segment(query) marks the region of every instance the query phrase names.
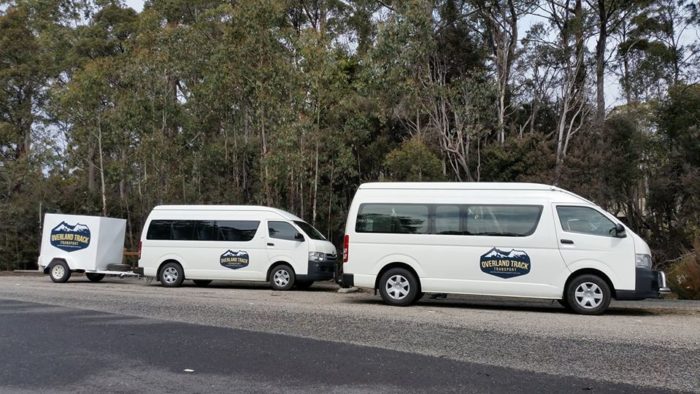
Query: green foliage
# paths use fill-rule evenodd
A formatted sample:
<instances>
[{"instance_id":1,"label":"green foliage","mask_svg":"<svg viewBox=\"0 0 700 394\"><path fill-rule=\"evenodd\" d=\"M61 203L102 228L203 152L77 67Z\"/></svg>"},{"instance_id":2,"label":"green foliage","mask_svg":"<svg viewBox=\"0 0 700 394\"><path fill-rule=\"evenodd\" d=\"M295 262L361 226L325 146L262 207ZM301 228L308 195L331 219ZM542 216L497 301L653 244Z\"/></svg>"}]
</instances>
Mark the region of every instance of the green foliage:
<instances>
[{"instance_id":1,"label":"green foliage","mask_svg":"<svg viewBox=\"0 0 700 394\"><path fill-rule=\"evenodd\" d=\"M401 146L393 150L387 154L385 162L385 167L387 171L387 180L396 181L412 181L416 182L427 181L439 181L445 179L442 170L442 164L436 155L418 138L414 137L401 144Z\"/></svg>"},{"instance_id":2,"label":"green foliage","mask_svg":"<svg viewBox=\"0 0 700 394\"><path fill-rule=\"evenodd\" d=\"M696 238L693 244L695 248L690 252L685 254L675 262L668 267L668 283L674 293L681 299L687 299L700 300L700 238Z\"/></svg>"}]
</instances>

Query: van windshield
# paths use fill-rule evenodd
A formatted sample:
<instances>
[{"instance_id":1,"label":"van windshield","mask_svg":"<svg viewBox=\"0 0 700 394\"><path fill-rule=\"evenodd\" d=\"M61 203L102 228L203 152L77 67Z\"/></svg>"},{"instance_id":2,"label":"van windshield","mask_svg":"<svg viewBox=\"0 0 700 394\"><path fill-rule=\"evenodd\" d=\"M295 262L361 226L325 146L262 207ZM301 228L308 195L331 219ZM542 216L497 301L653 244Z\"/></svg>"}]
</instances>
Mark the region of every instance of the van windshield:
<instances>
[{"instance_id":1,"label":"van windshield","mask_svg":"<svg viewBox=\"0 0 700 394\"><path fill-rule=\"evenodd\" d=\"M301 221L294 221L294 223L302 229L310 238L318 240L326 240L326 239L319 231L309 224L305 222Z\"/></svg>"}]
</instances>

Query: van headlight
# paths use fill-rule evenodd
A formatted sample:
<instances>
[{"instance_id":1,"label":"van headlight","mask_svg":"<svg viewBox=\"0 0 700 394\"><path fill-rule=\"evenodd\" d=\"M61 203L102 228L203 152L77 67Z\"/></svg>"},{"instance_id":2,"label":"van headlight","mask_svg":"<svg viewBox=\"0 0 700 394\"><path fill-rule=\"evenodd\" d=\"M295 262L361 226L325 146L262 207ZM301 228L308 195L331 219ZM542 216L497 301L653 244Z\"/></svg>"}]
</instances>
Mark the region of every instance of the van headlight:
<instances>
[{"instance_id":1,"label":"van headlight","mask_svg":"<svg viewBox=\"0 0 700 394\"><path fill-rule=\"evenodd\" d=\"M651 269L652 267L652 262L651 255L647 254L636 254L636 259L635 263L637 268Z\"/></svg>"},{"instance_id":2,"label":"van headlight","mask_svg":"<svg viewBox=\"0 0 700 394\"><path fill-rule=\"evenodd\" d=\"M309 252L309 259L310 261L319 262L323 262L325 259L325 254L322 252Z\"/></svg>"}]
</instances>

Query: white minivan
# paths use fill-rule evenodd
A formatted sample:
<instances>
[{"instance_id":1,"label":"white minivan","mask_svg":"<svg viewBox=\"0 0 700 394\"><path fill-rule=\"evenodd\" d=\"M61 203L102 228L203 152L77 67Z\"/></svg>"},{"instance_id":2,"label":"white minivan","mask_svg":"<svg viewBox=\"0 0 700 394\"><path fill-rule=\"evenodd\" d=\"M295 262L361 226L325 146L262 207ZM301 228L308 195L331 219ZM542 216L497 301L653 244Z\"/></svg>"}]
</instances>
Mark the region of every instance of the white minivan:
<instances>
[{"instance_id":1,"label":"white minivan","mask_svg":"<svg viewBox=\"0 0 700 394\"><path fill-rule=\"evenodd\" d=\"M147 218L142 232L139 253L138 272L148 277L156 277L164 286L173 287L181 285L184 279L193 280L197 286L206 286L213 280L269 281L274 290L287 290L293 287L306 288L316 281L333 279L335 273L336 259L336 248L313 227L299 218L282 210L263 206L165 205L155 207Z\"/></svg>"},{"instance_id":2,"label":"white minivan","mask_svg":"<svg viewBox=\"0 0 700 394\"><path fill-rule=\"evenodd\" d=\"M539 184L511 183L368 183L360 186L349 209L344 242L342 284L378 290L386 304L402 306L415 302L425 293L446 293L554 299L579 314L599 314L606 310L612 298L628 300L656 297L667 290L664 272L653 271L650 250L646 242L612 215L584 198L557 187Z\"/></svg>"}]
</instances>

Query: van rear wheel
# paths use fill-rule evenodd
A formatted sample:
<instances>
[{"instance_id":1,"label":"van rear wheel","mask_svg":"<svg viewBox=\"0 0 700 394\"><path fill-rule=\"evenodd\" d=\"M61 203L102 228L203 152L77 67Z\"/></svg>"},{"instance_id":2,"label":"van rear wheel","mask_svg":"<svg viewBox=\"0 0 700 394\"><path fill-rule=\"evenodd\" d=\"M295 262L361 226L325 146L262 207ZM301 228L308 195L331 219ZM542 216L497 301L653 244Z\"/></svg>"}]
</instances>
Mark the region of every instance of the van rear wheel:
<instances>
[{"instance_id":1,"label":"van rear wheel","mask_svg":"<svg viewBox=\"0 0 700 394\"><path fill-rule=\"evenodd\" d=\"M601 314L607 310L611 300L611 290L607 283L601 278L595 275L591 275L587 274L576 277L568 284L566 291L566 302L571 310L578 314L594 315Z\"/></svg>"},{"instance_id":2,"label":"van rear wheel","mask_svg":"<svg viewBox=\"0 0 700 394\"><path fill-rule=\"evenodd\" d=\"M380 279L379 284L379 289L381 297L386 304L396 306L406 306L412 304L418 295L418 282L414 275L408 270L401 268L392 268L385 272Z\"/></svg>"},{"instance_id":3,"label":"van rear wheel","mask_svg":"<svg viewBox=\"0 0 700 394\"><path fill-rule=\"evenodd\" d=\"M159 279L162 285L166 287L179 287L182 283L184 279L184 272L180 264L173 262L169 262L162 267L159 274Z\"/></svg>"}]
</instances>

